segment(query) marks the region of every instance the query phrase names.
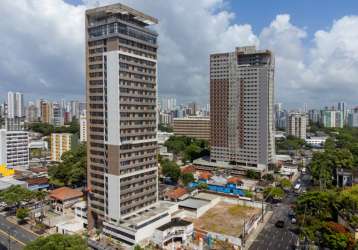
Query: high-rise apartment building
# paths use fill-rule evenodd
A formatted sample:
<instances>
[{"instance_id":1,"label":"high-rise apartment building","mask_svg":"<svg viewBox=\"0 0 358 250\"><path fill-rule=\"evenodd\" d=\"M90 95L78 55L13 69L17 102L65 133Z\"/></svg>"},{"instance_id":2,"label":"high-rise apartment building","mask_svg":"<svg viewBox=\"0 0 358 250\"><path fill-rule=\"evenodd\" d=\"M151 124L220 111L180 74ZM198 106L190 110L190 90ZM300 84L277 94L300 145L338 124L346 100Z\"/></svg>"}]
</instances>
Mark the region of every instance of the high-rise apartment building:
<instances>
[{"instance_id":1,"label":"high-rise apartment building","mask_svg":"<svg viewBox=\"0 0 358 250\"><path fill-rule=\"evenodd\" d=\"M0 129L0 164L6 164L10 168L29 168L29 136L27 131L8 131L5 129Z\"/></svg>"},{"instance_id":2,"label":"high-rise apartment building","mask_svg":"<svg viewBox=\"0 0 358 250\"><path fill-rule=\"evenodd\" d=\"M8 110L7 111L7 117L10 118L19 117L23 117L25 116L24 103L24 98L22 93L16 92L17 93L12 92L8 92L7 103Z\"/></svg>"},{"instance_id":3,"label":"high-rise apartment building","mask_svg":"<svg viewBox=\"0 0 358 250\"><path fill-rule=\"evenodd\" d=\"M156 135L157 122L157 33L147 26L158 23L156 19L119 3L107 6L86 10L86 57L87 121L88 131L87 142L88 188L89 192L88 201L88 223L89 229L103 225L103 231L105 235L133 244L147 237L158 225L169 220L168 211L163 208L163 204L158 202L158 171L156 155L158 147Z\"/></svg>"},{"instance_id":4,"label":"high-rise apartment building","mask_svg":"<svg viewBox=\"0 0 358 250\"><path fill-rule=\"evenodd\" d=\"M344 124L344 116L343 111L331 110L322 110L321 113L321 124L326 128L343 128Z\"/></svg>"},{"instance_id":5,"label":"high-rise apartment building","mask_svg":"<svg viewBox=\"0 0 358 250\"><path fill-rule=\"evenodd\" d=\"M6 124L6 128L7 130L16 131L23 130L24 128L25 117L24 102L24 98L22 93L16 92L17 93L12 92L8 92L7 101L7 113L5 122Z\"/></svg>"},{"instance_id":6,"label":"high-rise apartment building","mask_svg":"<svg viewBox=\"0 0 358 250\"><path fill-rule=\"evenodd\" d=\"M52 117L52 104L50 102L46 101L41 101L41 122L46 123L51 123Z\"/></svg>"},{"instance_id":7,"label":"high-rise apartment building","mask_svg":"<svg viewBox=\"0 0 358 250\"><path fill-rule=\"evenodd\" d=\"M353 110L352 109L348 115L348 123L349 127L353 127L357 128L358 126L358 107L355 107Z\"/></svg>"},{"instance_id":8,"label":"high-rise apartment building","mask_svg":"<svg viewBox=\"0 0 358 250\"><path fill-rule=\"evenodd\" d=\"M273 162L273 157L275 153L274 130L274 57L270 51L266 50L257 50L254 46L236 48L235 52L212 54L210 57L210 106L211 110L210 114L211 130L211 161L215 161L230 162L240 167L256 169L260 171L266 170L269 163Z\"/></svg>"},{"instance_id":9,"label":"high-rise apartment building","mask_svg":"<svg viewBox=\"0 0 358 250\"><path fill-rule=\"evenodd\" d=\"M38 112L39 112L35 104L33 103L29 103L27 107L26 108L26 122L31 123L37 122L39 121L38 116Z\"/></svg>"},{"instance_id":10,"label":"high-rise apartment building","mask_svg":"<svg viewBox=\"0 0 358 250\"><path fill-rule=\"evenodd\" d=\"M288 118L287 125L287 129L288 135L294 136L302 139L306 139L307 118L307 117L306 113L299 113L293 112L295 113L289 113Z\"/></svg>"},{"instance_id":11,"label":"high-rise apartment building","mask_svg":"<svg viewBox=\"0 0 358 250\"><path fill-rule=\"evenodd\" d=\"M53 161L61 161L61 156L66 152L70 150L73 144L73 136L75 135L68 133L52 133L50 139L50 160Z\"/></svg>"},{"instance_id":12,"label":"high-rise apartment building","mask_svg":"<svg viewBox=\"0 0 358 250\"><path fill-rule=\"evenodd\" d=\"M86 110L82 110L84 111L81 113L79 121L80 125L80 142L86 142L87 140L87 125L86 114Z\"/></svg>"},{"instance_id":13,"label":"high-rise apartment building","mask_svg":"<svg viewBox=\"0 0 358 250\"><path fill-rule=\"evenodd\" d=\"M173 131L176 136L183 136L192 137L197 139L201 139L209 141L210 139L210 121L209 117L189 116L190 117L180 118L174 118L173 121Z\"/></svg>"},{"instance_id":14,"label":"high-rise apartment building","mask_svg":"<svg viewBox=\"0 0 358 250\"><path fill-rule=\"evenodd\" d=\"M79 101L71 101L70 104L71 110L71 114L73 118L74 116L77 120L79 118L80 112L80 105Z\"/></svg>"},{"instance_id":15,"label":"high-rise apartment building","mask_svg":"<svg viewBox=\"0 0 358 250\"><path fill-rule=\"evenodd\" d=\"M54 126L59 127L64 125L63 112L60 104L58 103L53 103L52 106L52 117L51 122Z\"/></svg>"}]
</instances>

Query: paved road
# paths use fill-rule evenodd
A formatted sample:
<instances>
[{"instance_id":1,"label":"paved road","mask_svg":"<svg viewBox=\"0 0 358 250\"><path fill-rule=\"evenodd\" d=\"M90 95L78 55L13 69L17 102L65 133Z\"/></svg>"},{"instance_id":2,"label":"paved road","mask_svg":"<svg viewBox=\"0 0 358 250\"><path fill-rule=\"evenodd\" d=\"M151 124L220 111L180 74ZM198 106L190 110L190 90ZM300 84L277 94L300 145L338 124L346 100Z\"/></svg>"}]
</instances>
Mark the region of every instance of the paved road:
<instances>
[{"instance_id":1,"label":"paved road","mask_svg":"<svg viewBox=\"0 0 358 250\"><path fill-rule=\"evenodd\" d=\"M292 224L289 220L288 216L288 212L290 208L290 204L292 204L296 198L294 194L290 193L284 200L273 208L273 215L264 227L261 232L250 247L250 250L285 250L294 249L294 245L297 241L298 237L296 233L296 226ZM301 178L301 183L302 187L309 187L309 176L304 174ZM285 228L278 228L274 225L278 220L285 220Z\"/></svg>"},{"instance_id":2,"label":"paved road","mask_svg":"<svg viewBox=\"0 0 358 250\"><path fill-rule=\"evenodd\" d=\"M9 233L10 231L11 239L11 249L17 250L18 249L22 249L25 244L37 238L37 236L25 230L19 226L8 221L6 219L3 215L0 215L0 250L4 249L8 249L9 243ZM1 248L5 246L7 248Z\"/></svg>"}]
</instances>

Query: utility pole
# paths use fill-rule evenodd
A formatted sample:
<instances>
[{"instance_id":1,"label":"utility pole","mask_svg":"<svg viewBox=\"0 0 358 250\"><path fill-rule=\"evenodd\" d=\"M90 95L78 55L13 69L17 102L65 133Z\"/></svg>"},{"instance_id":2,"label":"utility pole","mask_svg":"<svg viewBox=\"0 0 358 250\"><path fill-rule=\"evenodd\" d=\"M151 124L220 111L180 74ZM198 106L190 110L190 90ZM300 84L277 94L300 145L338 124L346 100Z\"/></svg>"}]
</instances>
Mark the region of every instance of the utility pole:
<instances>
[{"instance_id":1,"label":"utility pole","mask_svg":"<svg viewBox=\"0 0 358 250\"><path fill-rule=\"evenodd\" d=\"M11 229L9 226L8 233L8 250L11 250Z\"/></svg>"}]
</instances>

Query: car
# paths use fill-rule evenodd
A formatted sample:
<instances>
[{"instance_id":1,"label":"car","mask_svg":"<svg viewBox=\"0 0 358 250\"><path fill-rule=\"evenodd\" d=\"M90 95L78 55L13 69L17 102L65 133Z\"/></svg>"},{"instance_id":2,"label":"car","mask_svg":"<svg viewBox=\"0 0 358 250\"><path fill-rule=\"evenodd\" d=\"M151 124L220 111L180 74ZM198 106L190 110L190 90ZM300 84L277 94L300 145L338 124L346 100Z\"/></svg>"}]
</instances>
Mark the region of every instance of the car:
<instances>
[{"instance_id":1,"label":"car","mask_svg":"<svg viewBox=\"0 0 358 250\"><path fill-rule=\"evenodd\" d=\"M276 227L280 228L284 228L284 226L285 224L283 220L278 220L275 224Z\"/></svg>"},{"instance_id":2,"label":"car","mask_svg":"<svg viewBox=\"0 0 358 250\"><path fill-rule=\"evenodd\" d=\"M294 217L292 217L291 222L292 224L296 224L297 222L296 218Z\"/></svg>"}]
</instances>

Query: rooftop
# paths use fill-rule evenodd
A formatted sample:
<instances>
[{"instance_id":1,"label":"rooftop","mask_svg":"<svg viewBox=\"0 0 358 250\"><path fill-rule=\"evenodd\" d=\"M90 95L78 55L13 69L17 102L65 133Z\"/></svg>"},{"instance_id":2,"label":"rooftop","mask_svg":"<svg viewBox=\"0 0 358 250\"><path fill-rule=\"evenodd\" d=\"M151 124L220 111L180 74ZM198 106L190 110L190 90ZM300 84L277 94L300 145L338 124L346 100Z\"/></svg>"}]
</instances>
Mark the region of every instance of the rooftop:
<instances>
[{"instance_id":1,"label":"rooftop","mask_svg":"<svg viewBox=\"0 0 358 250\"><path fill-rule=\"evenodd\" d=\"M148 25L157 24L158 20L155 18L145 14L137 10L131 8L125 5L119 3L96 8L86 10L86 14L89 16L93 16L98 17L105 16L109 14L115 14L119 13L123 15L130 15L134 16L134 19Z\"/></svg>"},{"instance_id":2,"label":"rooftop","mask_svg":"<svg viewBox=\"0 0 358 250\"><path fill-rule=\"evenodd\" d=\"M209 201L200 199L199 199L190 198L183 201L179 202L179 206L182 207L192 209L197 209L206 205L210 202Z\"/></svg>"},{"instance_id":3,"label":"rooftop","mask_svg":"<svg viewBox=\"0 0 358 250\"><path fill-rule=\"evenodd\" d=\"M157 228L157 230L162 231L164 231L170 228L175 227L188 226L193 223L188 221L177 219L173 219L172 221Z\"/></svg>"},{"instance_id":4,"label":"rooftop","mask_svg":"<svg viewBox=\"0 0 358 250\"><path fill-rule=\"evenodd\" d=\"M164 213L168 213L169 209L171 209L176 204L170 202L162 201L159 202L153 205L153 206L143 211L136 213L121 220L120 224L121 226L133 229L141 228L141 225L145 224L148 221L159 215Z\"/></svg>"},{"instance_id":5,"label":"rooftop","mask_svg":"<svg viewBox=\"0 0 358 250\"><path fill-rule=\"evenodd\" d=\"M82 192L75 189L70 188L66 187L62 187L52 191L50 194L50 198L63 201L63 200L67 200L82 197L83 195L83 193Z\"/></svg>"},{"instance_id":6,"label":"rooftop","mask_svg":"<svg viewBox=\"0 0 358 250\"><path fill-rule=\"evenodd\" d=\"M185 188L181 187L179 187L174 189L173 189L166 192L165 195L166 196L170 198L171 199L177 199L184 195L188 193L188 192Z\"/></svg>"}]
</instances>

